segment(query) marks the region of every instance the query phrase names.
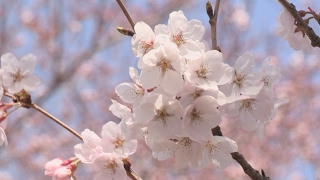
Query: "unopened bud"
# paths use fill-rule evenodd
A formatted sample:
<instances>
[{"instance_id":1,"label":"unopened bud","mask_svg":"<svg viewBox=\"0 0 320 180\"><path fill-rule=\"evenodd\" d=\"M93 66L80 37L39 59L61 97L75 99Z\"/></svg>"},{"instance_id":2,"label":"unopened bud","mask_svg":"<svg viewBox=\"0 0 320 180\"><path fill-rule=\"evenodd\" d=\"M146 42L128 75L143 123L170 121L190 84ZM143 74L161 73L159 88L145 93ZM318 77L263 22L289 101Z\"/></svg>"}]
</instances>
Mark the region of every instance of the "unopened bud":
<instances>
[{"instance_id":1,"label":"unopened bud","mask_svg":"<svg viewBox=\"0 0 320 180\"><path fill-rule=\"evenodd\" d=\"M119 32L124 35L131 36L132 37L135 33L133 31L126 29L122 27L117 27L118 32Z\"/></svg>"},{"instance_id":2,"label":"unopened bud","mask_svg":"<svg viewBox=\"0 0 320 180\"><path fill-rule=\"evenodd\" d=\"M206 11L210 19L212 19L214 17L213 13L213 9L211 3L208 1L206 4Z\"/></svg>"}]
</instances>

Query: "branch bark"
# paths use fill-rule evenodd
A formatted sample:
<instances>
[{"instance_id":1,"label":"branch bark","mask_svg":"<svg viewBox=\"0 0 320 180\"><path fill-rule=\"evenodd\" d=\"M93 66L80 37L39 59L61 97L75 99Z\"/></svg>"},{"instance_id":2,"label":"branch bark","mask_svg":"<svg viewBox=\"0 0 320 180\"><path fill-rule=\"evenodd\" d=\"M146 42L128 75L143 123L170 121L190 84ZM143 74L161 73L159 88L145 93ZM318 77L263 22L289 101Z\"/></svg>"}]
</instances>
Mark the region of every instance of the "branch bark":
<instances>
[{"instance_id":1,"label":"branch bark","mask_svg":"<svg viewBox=\"0 0 320 180\"><path fill-rule=\"evenodd\" d=\"M216 0L215 8L214 10L214 14L213 11L212 6L210 2L208 1L206 4L206 10L209 17L209 22L211 29L212 48L213 50L217 50L221 52L221 50L219 46L217 44L217 21L219 8L220 2L220 0Z\"/></svg>"},{"instance_id":2,"label":"branch bark","mask_svg":"<svg viewBox=\"0 0 320 180\"><path fill-rule=\"evenodd\" d=\"M301 27L304 31L311 41L311 45L314 47L320 47L320 39L318 35L316 35L316 34L313 30L302 18L298 13L295 7L292 3L290 3L286 0L278 0L286 10L290 11L289 12L294 18L296 20L297 26Z\"/></svg>"}]
</instances>

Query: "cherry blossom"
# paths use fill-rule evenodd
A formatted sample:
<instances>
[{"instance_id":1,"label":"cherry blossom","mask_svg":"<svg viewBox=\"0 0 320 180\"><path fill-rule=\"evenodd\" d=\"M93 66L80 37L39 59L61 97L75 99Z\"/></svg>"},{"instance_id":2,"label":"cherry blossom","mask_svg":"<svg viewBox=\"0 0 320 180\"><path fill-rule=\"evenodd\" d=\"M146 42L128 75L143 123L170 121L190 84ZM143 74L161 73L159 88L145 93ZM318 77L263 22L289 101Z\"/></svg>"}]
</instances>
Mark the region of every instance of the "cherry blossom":
<instances>
[{"instance_id":1,"label":"cherry blossom","mask_svg":"<svg viewBox=\"0 0 320 180\"><path fill-rule=\"evenodd\" d=\"M200 167L204 167L205 166L210 162L211 162L219 167L223 169L224 168L229 165L233 162L233 159L230 153L238 151L238 147L235 141L232 140L226 137L220 136L211 136L209 140L201 142L203 148L202 151L200 159Z\"/></svg>"},{"instance_id":2,"label":"cherry blossom","mask_svg":"<svg viewBox=\"0 0 320 180\"><path fill-rule=\"evenodd\" d=\"M74 148L75 156L79 158L83 163L91 163L96 157L102 153L101 139L97 134L92 131L88 130L90 129L85 129L81 134L81 135L83 139L83 143L78 144L74 146Z\"/></svg>"},{"instance_id":3,"label":"cherry blossom","mask_svg":"<svg viewBox=\"0 0 320 180\"><path fill-rule=\"evenodd\" d=\"M126 138L126 134L123 132L121 132L121 129L120 124L117 124L111 121L107 122L102 128L102 134L101 132L102 137L101 141L102 143L103 151L106 152L110 153L114 152L117 153L122 156L126 156L126 157L132 154L136 151L137 145L137 140L132 140L128 141Z\"/></svg>"},{"instance_id":4,"label":"cherry blossom","mask_svg":"<svg viewBox=\"0 0 320 180\"><path fill-rule=\"evenodd\" d=\"M270 116L271 116L273 107L273 101L271 95L268 91L261 91L258 95L254 96L245 96L243 95L237 98L234 98L234 100L228 103L221 108L221 111L228 117L236 117L240 120L241 124L241 125L244 130L251 131L255 129L263 122L264 122L268 121Z\"/></svg>"},{"instance_id":5,"label":"cherry blossom","mask_svg":"<svg viewBox=\"0 0 320 180\"><path fill-rule=\"evenodd\" d=\"M94 177L94 180L126 180L127 178L126 172L123 166L123 162L120 159L119 155L112 153L104 153L95 158L95 159L91 165L90 163L90 165L95 172L96 170L96 173Z\"/></svg>"},{"instance_id":6,"label":"cherry blossom","mask_svg":"<svg viewBox=\"0 0 320 180\"><path fill-rule=\"evenodd\" d=\"M155 32L156 36L163 37L159 42L163 44L174 44L179 50L179 54L187 59L191 60L195 60L201 57L201 49L205 49L205 44L201 40L204 34L204 28L200 20L190 20L189 22L182 11L175 11L169 14L168 26L162 24L155 27ZM162 38L157 38L160 39Z\"/></svg>"},{"instance_id":7,"label":"cherry blossom","mask_svg":"<svg viewBox=\"0 0 320 180\"><path fill-rule=\"evenodd\" d=\"M205 95L207 96L202 96L196 99L190 106L185 109L185 112L183 120L183 125L182 132L193 140L197 141L198 140L204 140L209 139L212 135L211 129L217 126L221 123L222 120L221 115L217 108L218 104L216 100L213 97Z\"/></svg>"},{"instance_id":8,"label":"cherry blossom","mask_svg":"<svg viewBox=\"0 0 320 180\"><path fill-rule=\"evenodd\" d=\"M281 36L286 40L287 40L289 44L293 49L297 51L301 50L305 50L309 52L310 54L313 50L313 48L311 45L311 41L302 29L295 25L295 20L288 10L284 9L277 18L278 25L276 29L276 35Z\"/></svg>"},{"instance_id":9,"label":"cherry blossom","mask_svg":"<svg viewBox=\"0 0 320 180\"><path fill-rule=\"evenodd\" d=\"M160 85L162 86L163 90L170 94L175 94L181 89L183 82L181 71L180 62L183 59L178 55L178 51L175 47L169 46L162 46L162 47L151 51L142 58L144 62L147 66L142 69L140 77L141 82L144 89L148 89L153 88Z\"/></svg>"},{"instance_id":10,"label":"cherry blossom","mask_svg":"<svg viewBox=\"0 0 320 180\"><path fill-rule=\"evenodd\" d=\"M232 77L232 68L231 68L226 64L222 63L222 55L219 51L215 50L211 50L203 54L203 55L204 56L197 60L189 62L188 67L185 73L187 80L193 84L202 85L206 84L210 86L215 86L224 84L230 81Z\"/></svg>"},{"instance_id":11,"label":"cherry blossom","mask_svg":"<svg viewBox=\"0 0 320 180\"><path fill-rule=\"evenodd\" d=\"M138 66L140 69L144 67L144 64L142 60L142 57L147 53L154 48L155 35L153 31L150 27L150 26L145 23L141 21L142 22L137 22L134 27L135 33L131 40L132 50L135 56L140 58L138 62Z\"/></svg>"},{"instance_id":12,"label":"cherry blossom","mask_svg":"<svg viewBox=\"0 0 320 180\"><path fill-rule=\"evenodd\" d=\"M281 77L281 71L280 67L273 65L270 64L270 61L267 61L264 65L262 69L262 81L264 84L264 88L266 88L272 91L273 90L273 86Z\"/></svg>"},{"instance_id":13,"label":"cherry blossom","mask_svg":"<svg viewBox=\"0 0 320 180\"><path fill-rule=\"evenodd\" d=\"M227 84L220 86L220 90L227 96L232 97L236 97L242 95L255 95L259 93L263 86L263 83L260 81L261 73L252 73L254 60L252 54L248 52L246 52L237 59L235 63L234 69L233 76L230 82Z\"/></svg>"},{"instance_id":14,"label":"cherry blossom","mask_svg":"<svg viewBox=\"0 0 320 180\"><path fill-rule=\"evenodd\" d=\"M34 90L40 85L40 81L38 77L32 74L33 71L36 63L36 58L34 55L30 54L26 55L27 56L22 57L20 61L12 54L11 53L7 53L1 56L1 68L3 71L3 76L2 74L3 81L3 85L7 88L10 93L17 93L24 89L28 91L30 91Z\"/></svg>"},{"instance_id":15,"label":"cherry blossom","mask_svg":"<svg viewBox=\"0 0 320 180\"><path fill-rule=\"evenodd\" d=\"M146 100L146 104L142 105L141 108L137 109L135 119L141 122L146 124L148 128L148 131L151 137L161 140L164 140L176 134L179 134L181 130L182 124L183 109L178 100L160 95L152 95Z\"/></svg>"}]
</instances>

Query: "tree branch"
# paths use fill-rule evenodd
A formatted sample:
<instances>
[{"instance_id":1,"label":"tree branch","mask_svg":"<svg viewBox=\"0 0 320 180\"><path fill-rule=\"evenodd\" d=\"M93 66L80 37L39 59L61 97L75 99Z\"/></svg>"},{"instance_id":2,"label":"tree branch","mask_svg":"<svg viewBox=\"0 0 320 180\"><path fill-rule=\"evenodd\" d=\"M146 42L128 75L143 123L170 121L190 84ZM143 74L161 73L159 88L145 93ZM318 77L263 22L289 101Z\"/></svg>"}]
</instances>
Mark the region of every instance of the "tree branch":
<instances>
[{"instance_id":1,"label":"tree branch","mask_svg":"<svg viewBox=\"0 0 320 180\"><path fill-rule=\"evenodd\" d=\"M121 0L116 0L118 3L121 9L125 15L131 26L134 31L134 26L135 24L132 19L126 8L122 2Z\"/></svg>"},{"instance_id":2,"label":"tree branch","mask_svg":"<svg viewBox=\"0 0 320 180\"><path fill-rule=\"evenodd\" d=\"M308 25L302 18L298 13L294 5L290 3L286 0L278 0L286 10L288 10L291 15L292 15L295 20L297 24L297 26L301 27L304 31L311 41L311 45L314 47L320 47L320 40L319 36L316 35L312 28L308 26Z\"/></svg>"},{"instance_id":3,"label":"tree branch","mask_svg":"<svg viewBox=\"0 0 320 180\"><path fill-rule=\"evenodd\" d=\"M235 152L231 153L233 159L237 161L241 166L246 174L253 180L271 180L270 178L266 176L264 171L262 169L261 171L262 175L249 164L243 156L243 155L238 152ZM217 126L211 130L214 137L215 136L223 136L223 135L219 126Z\"/></svg>"},{"instance_id":4,"label":"tree branch","mask_svg":"<svg viewBox=\"0 0 320 180\"><path fill-rule=\"evenodd\" d=\"M209 17L209 23L211 27L211 31L212 47L213 50L217 50L221 52L221 50L219 46L217 44L217 21L219 8L220 2L220 0L216 0L215 8L214 10L214 14L213 11L212 6L210 2L208 1L206 4L206 10Z\"/></svg>"},{"instance_id":5,"label":"tree branch","mask_svg":"<svg viewBox=\"0 0 320 180\"><path fill-rule=\"evenodd\" d=\"M253 180L270 180L270 178L265 176L263 169L262 171L262 175L249 164L243 156L243 155L238 152L233 152L235 153L231 153L233 159L237 161L242 167L245 173Z\"/></svg>"}]
</instances>

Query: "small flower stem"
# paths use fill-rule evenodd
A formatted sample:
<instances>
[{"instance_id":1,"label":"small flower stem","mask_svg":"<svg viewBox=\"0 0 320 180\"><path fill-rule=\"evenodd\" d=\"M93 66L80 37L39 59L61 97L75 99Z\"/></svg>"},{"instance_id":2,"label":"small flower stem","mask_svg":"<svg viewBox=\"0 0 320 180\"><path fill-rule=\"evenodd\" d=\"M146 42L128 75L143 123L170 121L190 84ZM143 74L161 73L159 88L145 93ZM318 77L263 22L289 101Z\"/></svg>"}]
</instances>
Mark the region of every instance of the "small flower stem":
<instances>
[{"instance_id":1,"label":"small flower stem","mask_svg":"<svg viewBox=\"0 0 320 180\"><path fill-rule=\"evenodd\" d=\"M135 24L132 19L126 8L122 2L121 0L116 0L119 5L121 9L125 15L131 26L134 31L134 26Z\"/></svg>"},{"instance_id":2,"label":"small flower stem","mask_svg":"<svg viewBox=\"0 0 320 180\"><path fill-rule=\"evenodd\" d=\"M212 7L210 2L208 1L206 5L206 10L209 17L209 23L211 27L211 31L212 47L213 50L217 50L221 52L221 50L219 46L217 44L217 24L218 14L219 10L220 0L216 0L214 11L214 14L212 11Z\"/></svg>"}]
</instances>

